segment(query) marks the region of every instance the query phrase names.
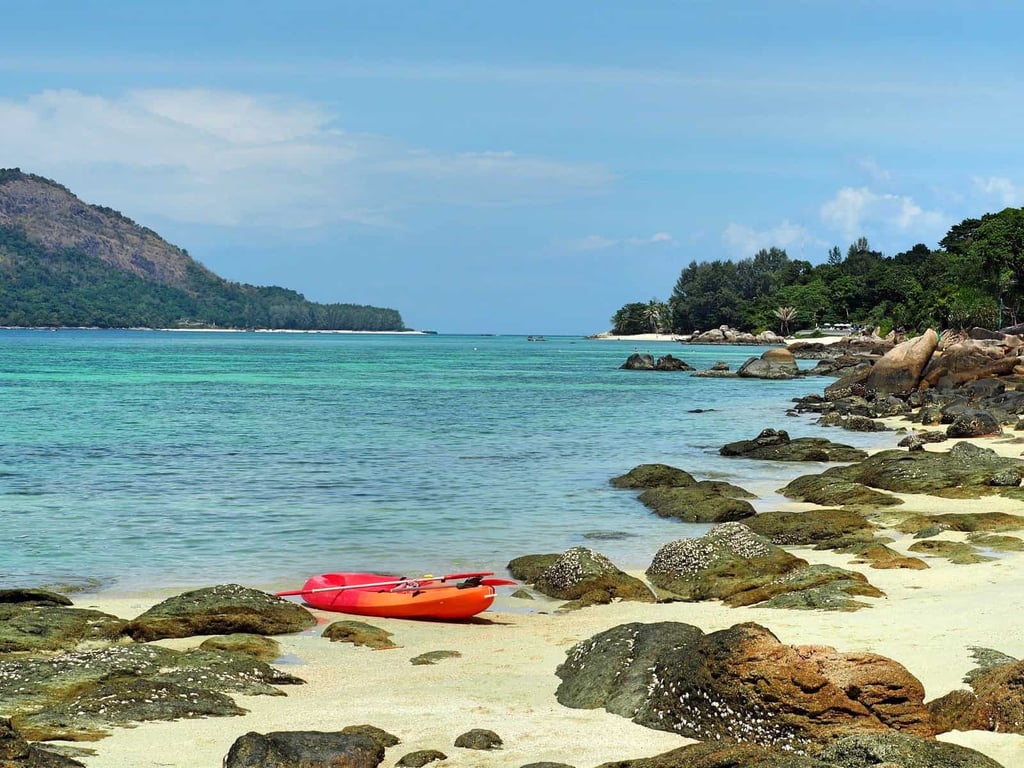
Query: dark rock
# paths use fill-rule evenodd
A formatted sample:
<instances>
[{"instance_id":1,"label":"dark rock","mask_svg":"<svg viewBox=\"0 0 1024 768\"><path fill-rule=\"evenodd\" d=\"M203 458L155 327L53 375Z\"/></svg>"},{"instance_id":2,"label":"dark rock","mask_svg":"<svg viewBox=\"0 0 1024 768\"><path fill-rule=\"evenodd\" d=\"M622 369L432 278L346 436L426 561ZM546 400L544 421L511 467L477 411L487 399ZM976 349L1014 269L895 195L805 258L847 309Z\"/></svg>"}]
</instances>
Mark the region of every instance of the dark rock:
<instances>
[{"instance_id":1,"label":"dark rock","mask_svg":"<svg viewBox=\"0 0 1024 768\"><path fill-rule=\"evenodd\" d=\"M867 607L867 603L853 598L860 596L878 598L884 597L885 593L870 584L864 576L857 572L823 564L813 564L795 569L776 580L757 589L744 592L740 597L749 604L757 603L766 608L808 610L852 611Z\"/></svg>"},{"instance_id":2,"label":"dark rock","mask_svg":"<svg viewBox=\"0 0 1024 768\"><path fill-rule=\"evenodd\" d=\"M397 761L396 766L403 768L420 768L432 762L446 760L447 755L437 750L420 750L408 754L402 757Z\"/></svg>"},{"instance_id":3,"label":"dark rock","mask_svg":"<svg viewBox=\"0 0 1024 768\"><path fill-rule=\"evenodd\" d=\"M1024 529L1024 520L1020 516L1007 513L992 512L990 513L955 513L932 515L911 515L904 518L896 525L897 530L906 533L915 533L936 525L942 530L948 530L971 533L1012 531Z\"/></svg>"},{"instance_id":4,"label":"dark rock","mask_svg":"<svg viewBox=\"0 0 1024 768\"><path fill-rule=\"evenodd\" d=\"M754 439L725 444L718 452L724 456L737 456L756 459L786 461L816 461L820 462L837 461L858 461L867 457L867 452L847 445L835 443L823 438L803 438L791 439L785 430L765 429Z\"/></svg>"},{"instance_id":5,"label":"dark rock","mask_svg":"<svg viewBox=\"0 0 1024 768\"><path fill-rule=\"evenodd\" d=\"M224 761L224 768L343 768L376 768L384 759L384 748L380 743L367 735L339 732L293 731L262 734L250 732L238 738L232 745Z\"/></svg>"},{"instance_id":6,"label":"dark rock","mask_svg":"<svg viewBox=\"0 0 1024 768\"><path fill-rule=\"evenodd\" d=\"M113 643L122 633L127 622L117 617L94 610L69 607L50 603L37 604L31 601L24 602L0 603L0 654L24 652L51 652L74 649L84 643Z\"/></svg>"},{"instance_id":7,"label":"dark rock","mask_svg":"<svg viewBox=\"0 0 1024 768\"><path fill-rule=\"evenodd\" d=\"M928 738L936 733L930 713L923 705L923 685L897 662L875 654L843 653L822 646L785 646L766 628L750 623L705 635L698 628L683 624L674 630L665 624L627 624L607 630L573 647L557 672L562 681L557 692L558 701L570 707L605 707L608 711L621 713L642 725L705 741L744 742L785 751L804 752L830 743L854 731L883 732L893 729Z\"/></svg>"},{"instance_id":8,"label":"dark rock","mask_svg":"<svg viewBox=\"0 0 1024 768\"><path fill-rule=\"evenodd\" d=\"M823 389L826 401L836 401L854 395L862 395L866 392L865 383L872 368L871 363L863 363L844 373L843 376Z\"/></svg>"},{"instance_id":9,"label":"dark rock","mask_svg":"<svg viewBox=\"0 0 1024 768\"><path fill-rule=\"evenodd\" d=\"M529 584L535 583L542 573L549 568L563 556L559 553L546 554L525 555L512 560L507 564L507 568L512 578Z\"/></svg>"},{"instance_id":10,"label":"dark rock","mask_svg":"<svg viewBox=\"0 0 1024 768\"><path fill-rule=\"evenodd\" d=\"M800 755L786 754L757 745L714 742L693 744L651 757L602 763L598 768L843 768L834 763L825 763L815 758Z\"/></svg>"},{"instance_id":11,"label":"dark rock","mask_svg":"<svg viewBox=\"0 0 1024 768\"><path fill-rule=\"evenodd\" d=\"M800 374L795 358L788 349L769 349L758 358L750 358L740 366L736 375L743 378L754 378L778 380L794 378Z\"/></svg>"},{"instance_id":12,"label":"dark rock","mask_svg":"<svg viewBox=\"0 0 1024 768\"><path fill-rule=\"evenodd\" d=\"M272 638L266 636L243 633L233 634L208 638L201 643L199 647L202 650L225 652L249 656L267 662L272 662L281 656L280 644Z\"/></svg>"},{"instance_id":13,"label":"dark rock","mask_svg":"<svg viewBox=\"0 0 1024 768\"><path fill-rule=\"evenodd\" d=\"M817 420L820 425L838 427L849 431L866 432L872 432L889 431L889 427L868 416L852 414L829 413Z\"/></svg>"},{"instance_id":14,"label":"dark rock","mask_svg":"<svg viewBox=\"0 0 1024 768\"><path fill-rule=\"evenodd\" d=\"M681 359L676 358L670 354L667 354L657 360L655 364L655 370L664 371L693 371L694 368Z\"/></svg>"},{"instance_id":15,"label":"dark rock","mask_svg":"<svg viewBox=\"0 0 1024 768\"><path fill-rule=\"evenodd\" d=\"M914 450L926 444L931 444L946 441L947 437L946 433L941 431L925 431L923 432L912 432L911 434L899 441L898 446L907 448Z\"/></svg>"},{"instance_id":16,"label":"dark rock","mask_svg":"<svg viewBox=\"0 0 1024 768\"><path fill-rule=\"evenodd\" d=\"M272 635L298 632L314 627L317 621L309 611L282 598L241 586L228 584L187 592L161 602L130 622L125 631L135 640L145 642L165 638L241 633Z\"/></svg>"},{"instance_id":17,"label":"dark rock","mask_svg":"<svg viewBox=\"0 0 1024 768\"><path fill-rule=\"evenodd\" d=\"M615 488L632 489L639 489L663 486L674 487L687 487L696 483L695 478L684 470L664 464L645 464L635 467L624 475L613 478L610 482Z\"/></svg>"},{"instance_id":18,"label":"dark rock","mask_svg":"<svg viewBox=\"0 0 1024 768\"><path fill-rule=\"evenodd\" d=\"M432 665L444 659L455 658L461 657L461 653L457 651L447 650L439 650L422 653L409 660L412 665Z\"/></svg>"},{"instance_id":19,"label":"dark rock","mask_svg":"<svg viewBox=\"0 0 1024 768\"><path fill-rule=\"evenodd\" d=\"M821 548L827 548L830 543L848 544L854 538L865 541L873 539L875 526L862 515L854 511L841 509L825 509L802 512L772 511L761 513L744 522L748 528L779 546L802 546L817 545Z\"/></svg>"},{"instance_id":20,"label":"dark rock","mask_svg":"<svg viewBox=\"0 0 1024 768\"><path fill-rule=\"evenodd\" d=\"M919 737L896 731L888 731L883 733L857 734L847 736L826 747L817 757L838 768L872 768L886 766L905 768L1003 768L999 763L976 751L962 746Z\"/></svg>"},{"instance_id":21,"label":"dark rock","mask_svg":"<svg viewBox=\"0 0 1024 768\"><path fill-rule=\"evenodd\" d=\"M981 410L971 410L958 415L947 429L946 433L949 438L967 438L997 435L1001 433L1001 427L997 420L988 412Z\"/></svg>"},{"instance_id":22,"label":"dark rock","mask_svg":"<svg viewBox=\"0 0 1024 768\"><path fill-rule=\"evenodd\" d=\"M5 768L85 768L85 764L28 742L14 727L9 719L0 717L0 767Z\"/></svg>"},{"instance_id":23,"label":"dark rock","mask_svg":"<svg viewBox=\"0 0 1024 768\"><path fill-rule=\"evenodd\" d=\"M358 735L367 737L377 742L385 749L396 745L400 743L400 739L392 734L382 729L372 725L366 724L347 726L341 729L341 734Z\"/></svg>"},{"instance_id":24,"label":"dark rock","mask_svg":"<svg viewBox=\"0 0 1024 768\"><path fill-rule=\"evenodd\" d=\"M626 362L619 368L626 370L654 370L655 367L653 355L646 353L635 353L630 355Z\"/></svg>"},{"instance_id":25,"label":"dark rock","mask_svg":"<svg viewBox=\"0 0 1024 768\"><path fill-rule=\"evenodd\" d=\"M554 762L542 761L527 764L520 767L521 768L576 768L568 764Z\"/></svg>"},{"instance_id":26,"label":"dark rock","mask_svg":"<svg viewBox=\"0 0 1024 768\"><path fill-rule=\"evenodd\" d=\"M462 748L477 750L489 750L500 749L503 744L502 740L495 732L484 729L472 729L457 737L454 746Z\"/></svg>"},{"instance_id":27,"label":"dark rock","mask_svg":"<svg viewBox=\"0 0 1024 768\"><path fill-rule=\"evenodd\" d=\"M71 600L65 596L48 590L28 588L17 588L15 589L0 589L0 604L27 604L39 606L54 606L58 605L69 606L73 604Z\"/></svg>"},{"instance_id":28,"label":"dark rock","mask_svg":"<svg viewBox=\"0 0 1024 768\"><path fill-rule=\"evenodd\" d=\"M538 576L533 586L542 593L561 600L579 601L579 606L611 602L614 598L643 602L654 602L655 598L644 582L623 572L604 556L584 547L576 547L566 551L548 568Z\"/></svg>"},{"instance_id":29,"label":"dark rock","mask_svg":"<svg viewBox=\"0 0 1024 768\"><path fill-rule=\"evenodd\" d=\"M838 506L856 508L873 508L903 504L902 500L856 482L833 476L826 474L799 476L779 490L786 497L801 501L827 506Z\"/></svg>"},{"instance_id":30,"label":"dark rock","mask_svg":"<svg viewBox=\"0 0 1024 768\"><path fill-rule=\"evenodd\" d=\"M535 600L534 595L528 590L520 588L512 592L510 596L514 598L528 600Z\"/></svg>"},{"instance_id":31,"label":"dark rock","mask_svg":"<svg viewBox=\"0 0 1024 768\"><path fill-rule=\"evenodd\" d=\"M683 600L694 601L721 599L731 604L744 604L742 593L764 586L778 577L808 563L777 547L742 524L734 522L716 526L703 536L695 539L683 539L668 543L659 549L645 574L653 585Z\"/></svg>"},{"instance_id":32,"label":"dark rock","mask_svg":"<svg viewBox=\"0 0 1024 768\"><path fill-rule=\"evenodd\" d=\"M676 518L690 523L717 523L735 521L751 517L756 513L753 506L747 501L723 495L714 488L697 484L690 487L660 487L646 489L638 499L660 517Z\"/></svg>"},{"instance_id":33,"label":"dark rock","mask_svg":"<svg viewBox=\"0 0 1024 768\"><path fill-rule=\"evenodd\" d=\"M392 641L392 633L362 621L344 620L331 623L324 630L322 636L333 642L346 642L358 646L364 646L377 650L384 650L398 648Z\"/></svg>"}]
</instances>

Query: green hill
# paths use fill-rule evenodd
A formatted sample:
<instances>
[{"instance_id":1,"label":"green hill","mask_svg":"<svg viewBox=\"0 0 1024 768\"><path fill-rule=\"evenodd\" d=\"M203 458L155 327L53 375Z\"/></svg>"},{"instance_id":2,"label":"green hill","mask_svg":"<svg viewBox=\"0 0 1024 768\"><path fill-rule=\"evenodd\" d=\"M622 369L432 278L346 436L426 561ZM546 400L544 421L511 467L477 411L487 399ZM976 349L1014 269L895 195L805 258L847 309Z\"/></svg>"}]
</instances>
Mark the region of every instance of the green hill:
<instances>
[{"instance_id":1,"label":"green hill","mask_svg":"<svg viewBox=\"0 0 1024 768\"><path fill-rule=\"evenodd\" d=\"M214 327L317 330L393 331L406 330L397 310L352 304L317 304L294 291L278 287L261 287L225 281L153 231L109 208L85 204L63 186L47 179L13 169L0 169L0 326L37 327Z\"/></svg>"}]
</instances>

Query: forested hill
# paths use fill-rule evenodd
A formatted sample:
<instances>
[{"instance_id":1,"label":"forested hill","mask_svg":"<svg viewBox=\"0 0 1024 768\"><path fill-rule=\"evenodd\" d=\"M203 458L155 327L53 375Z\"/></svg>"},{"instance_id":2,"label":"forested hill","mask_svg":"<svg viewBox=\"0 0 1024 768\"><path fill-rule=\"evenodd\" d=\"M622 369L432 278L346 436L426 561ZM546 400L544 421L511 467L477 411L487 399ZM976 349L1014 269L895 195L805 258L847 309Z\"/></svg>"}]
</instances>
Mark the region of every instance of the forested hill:
<instances>
[{"instance_id":1,"label":"forested hill","mask_svg":"<svg viewBox=\"0 0 1024 768\"><path fill-rule=\"evenodd\" d=\"M383 331L406 330L397 310L352 304L316 304L294 291L278 287L260 287L226 281L191 258L186 251L163 240L157 233L106 207L85 204L59 183L15 169L0 170L0 326L37 327L156 327L165 328L200 327Z\"/></svg>"},{"instance_id":2,"label":"forested hill","mask_svg":"<svg viewBox=\"0 0 1024 768\"><path fill-rule=\"evenodd\" d=\"M846 323L912 331L933 328L1003 327L1024 321L1024 208L1008 208L954 225L934 250L921 243L890 257L871 248L865 238L857 239L845 253L833 246L824 262L813 266L809 261L790 259L784 249L768 248L740 261L691 262L681 272L668 300L628 303L611 317L615 333L633 334L659 330L680 334L726 326L751 331L770 329L786 333L827 324Z\"/></svg>"}]
</instances>

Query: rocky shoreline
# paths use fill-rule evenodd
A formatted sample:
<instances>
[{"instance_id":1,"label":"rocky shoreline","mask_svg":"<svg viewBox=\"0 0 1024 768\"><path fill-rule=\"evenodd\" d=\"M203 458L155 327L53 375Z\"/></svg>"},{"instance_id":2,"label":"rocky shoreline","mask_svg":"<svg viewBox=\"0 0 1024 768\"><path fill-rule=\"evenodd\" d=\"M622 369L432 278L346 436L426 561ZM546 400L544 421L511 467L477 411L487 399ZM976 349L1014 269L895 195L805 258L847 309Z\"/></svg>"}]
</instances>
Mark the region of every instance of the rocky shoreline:
<instances>
[{"instance_id":1,"label":"rocky shoreline","mask_svg":"<svg viewBox=\"0 0 1024 768\"><path fill-rule=\"evenodd\" d=\"M831 345L826 362L837 379L822 394L802 398L793 408L850 429L863 422L908 431L905 448L866 455L840 442L794 437L774 427L720 449L734 461L806 461L811 470L779 491L792 503L756 514L745 489L663 464L642 464L609 482L637 499L637 512L711 524L707 535L665 543L643 573L626 573L588 547L517 557L507 567L528 589L501 596L495 610L466 625L381 620L367 624L304 608L257 589L225 584L159 599L151 597L64 596L44 589L0 591L0 766L225 765L229 766L528 765L612 765L644 768L749 765L764 768L856 768L868 766L1012 768L1024 748L1024 522L1024 373L1021 337L929 334L881 349ZM793 354L824 355L821 349L793 347Z\"/></svg>"}]
</instances>

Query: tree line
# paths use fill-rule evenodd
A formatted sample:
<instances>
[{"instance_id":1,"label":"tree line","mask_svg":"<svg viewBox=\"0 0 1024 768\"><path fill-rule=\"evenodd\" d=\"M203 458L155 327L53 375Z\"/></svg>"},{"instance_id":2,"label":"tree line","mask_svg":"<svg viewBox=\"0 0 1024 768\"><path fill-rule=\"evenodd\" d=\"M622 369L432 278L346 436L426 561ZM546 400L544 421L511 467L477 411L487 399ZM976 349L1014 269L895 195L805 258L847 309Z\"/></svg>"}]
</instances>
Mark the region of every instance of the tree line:
<instances>
[{"instance_id":1,"label":"tree line","mask_svg":"<svg viewBox=\"0 0 1024 768\"><path fill-rule=\"evenodd\" d=\"M393 309L351 304L321 304L308 301L298 292L278 287L260 287L226 281L191 263L184 288L167 286L115 268L97 258L72 249L49 249L27 238L17 228L0 226L0 326L29 327L169 328L190 327L259 328L309 330L405 331L400 313Z\"/></svg>"},{"instance_id":2,"label":"tree line","mask_svg":"<svg viewBox=\"0 0 1024 768\"><path fill-rule=\"evenodd\" d=\"M613 333L624 335L652 332L687 333L725 326L754 332L770 329L785 333L830 324L851 323L887 329L922 330L926 328L1002 327L1020 322L1024 282L1024 208L1008 208L954 225L934 250L921 243L891 257L872 249L864 237L851 244L844 255L838 247L833 247L822 264L812 265L809 261L790 259L784 249L771 247L739 261L692 262L683 269L668 300L627 303L612 316Z\"/></svg>"}]
</instances>

